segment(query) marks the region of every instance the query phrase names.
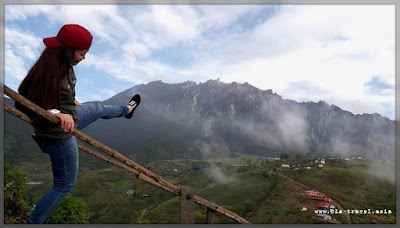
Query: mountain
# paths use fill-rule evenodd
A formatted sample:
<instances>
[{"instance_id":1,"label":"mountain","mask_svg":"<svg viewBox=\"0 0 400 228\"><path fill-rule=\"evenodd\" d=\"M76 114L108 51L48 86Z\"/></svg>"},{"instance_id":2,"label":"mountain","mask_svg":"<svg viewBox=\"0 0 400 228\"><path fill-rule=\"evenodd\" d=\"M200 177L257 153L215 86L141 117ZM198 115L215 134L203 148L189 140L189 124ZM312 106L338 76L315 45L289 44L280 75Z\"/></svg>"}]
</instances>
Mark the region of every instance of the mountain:
<instances>
[{"instance_id":1,"label":"mountain","mask_svg":"<svg viewBox=\"0 0 400 228\"><path fill-rule=\"evenodd\" d=\"M295 154L299 153L314 156L323 155L360 156L373 159L394 159L395 149L395 122L378 114L371 114L355 115L334 105L329 105L325 102L305 102L301 103L284 99L271 90L261 90L247 83L222 83L217 79L198 84L190 81L176 84L168 84L161 81L154 81L147 84L138 85L122 92L103 102L104 104L125 105L135 92L141 94L142 102L135 114L133 120L129 121L122 119L99 121L88 128L87 132L127 153L140 148L140 152L151 156L152 151L148 146L155 146L154 141L162 153L157 153L157 156L168 158L171 153L180 158L196 158L228 156L234 152L270 156L278 156L284 153ZM124 131L124 137L116 137L114 137ZM179 148L172 149L171 145L179 145Z\"/></svg>"},{"instance_id":2,"label":"mountain","mask_svg":"<svg viewBox=\"0 0 400 228\"><path fill-rule=\"evenodd\" d=\"M111 105L125 105L135 93L140 93L142 100L132 119L121 118L108 120L98 120L83 130L87 134L141 163L146 164L152 161L181 158L192 159L228 157L235 153L240 153L267 156L294 155L299 154L311 157L322 156L360 156L371 159L394 159L395 149L395 122L378 114L355 115L334 105L329 105L325 102L298 102L284 99L271 90L261 90L247 83L223 83L218 79L200 83L188 81L176 84L168 84L161 81L156 81L135 86L120 93L102 102ZM11 133L6 124L6 135Z\"/></svg>"}]
</instances>

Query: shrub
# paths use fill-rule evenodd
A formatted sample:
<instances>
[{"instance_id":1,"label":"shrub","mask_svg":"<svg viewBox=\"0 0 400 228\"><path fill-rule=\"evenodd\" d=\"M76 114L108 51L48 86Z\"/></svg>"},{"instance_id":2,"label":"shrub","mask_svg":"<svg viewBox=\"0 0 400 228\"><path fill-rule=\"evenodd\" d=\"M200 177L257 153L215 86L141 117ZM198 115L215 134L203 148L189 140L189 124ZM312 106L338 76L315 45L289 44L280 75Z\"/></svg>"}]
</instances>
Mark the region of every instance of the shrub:
<instances>
[{"instance_id":1,"label":"shrub","mask_svg":"<svg viewBox=\"0 0 400 228\"><path fill-rule=\"evenodd\" d=\"M45 222L45 223L50 224L85 224L87 223L88 215L88 207L86 203L85 203L81 200L77 198L73 198L69 196L67 196L61 203L55 211L49 216Z\"/></svg>"},{"instance_id":2,"label":"shrub","mask_svg":"<svg viewBox=\"0 0 400 228\"><path fill-rule=\"evenodd\" d=\"M25 223L30 213L31 208L28 204L23 198L23 194L26 188L26 184L25 183L27 178L27 174L23 172L19 171L12 171L12 166L8 164L5 164L4 169L4 207L5 211L4 213L5 219L5 223L12 224Z\"/></svg>"}]
</instances>

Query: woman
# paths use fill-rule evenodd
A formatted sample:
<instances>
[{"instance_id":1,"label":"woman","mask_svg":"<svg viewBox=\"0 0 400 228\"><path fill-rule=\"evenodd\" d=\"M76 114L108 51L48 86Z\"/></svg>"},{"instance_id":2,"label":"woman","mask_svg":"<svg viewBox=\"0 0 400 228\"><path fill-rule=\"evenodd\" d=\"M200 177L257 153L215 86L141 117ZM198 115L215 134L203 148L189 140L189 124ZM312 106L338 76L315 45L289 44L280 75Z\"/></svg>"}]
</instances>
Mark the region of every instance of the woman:
<instances>
[{"instance_id":1,"label":"woman","mask_svg":"<svg viewBox=\"0 0 400 228\"><path fill-rule=\"evenodd\" d=\"M41 199L28 219L27 223L43 223L47 218L57 207L68 193L74 188L78 173L79 155L77 141L71 132L76 128L80 130L99 118L108 119L124 116L128 119L132 118L133 113L140 103L140 95L133 96L126 106L119 106L103 105L97 102L81 104L75 98L75 89L76 79L73 67L83 60L91 45L93 37L84 27L74 24L67 24L60 29L56 37L44 38L43 41L46 47L38 60L30 70L18 89L20 94L43 108L60 119L60 124L55 124L43 118L16 102L16 107L31 118L34 131L34 139L42 151L49 154L52 166L54 184Z\"/></svg>"}]
</instances>

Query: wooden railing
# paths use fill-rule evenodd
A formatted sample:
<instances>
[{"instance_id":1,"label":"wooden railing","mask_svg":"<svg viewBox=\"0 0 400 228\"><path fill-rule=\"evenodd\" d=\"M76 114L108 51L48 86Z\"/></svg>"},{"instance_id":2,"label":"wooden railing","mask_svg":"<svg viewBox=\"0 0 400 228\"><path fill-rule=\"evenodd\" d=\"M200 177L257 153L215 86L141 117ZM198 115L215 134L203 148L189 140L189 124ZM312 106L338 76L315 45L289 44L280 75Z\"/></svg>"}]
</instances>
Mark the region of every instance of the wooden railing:
<instances>
[{"instance_id":1,"label":"wooden railing","mask_svg":"<svg viewBox=\"0 0 400 228\"><path fill-rule=\"evenodd\" d=\"M105 145L76 129L74 129L71 133L81 140L106 153L112 157L106 156L91 149L81 144L78 144L79 149L88 153L111 164L123 169L133 174L139 179L171 193L181 196L181 224L190 224L194 223L194 203L207 207L207 218L206 223L213 223L214 219L214 213L217 212L242 224L250 224L250 222L233 212L218 205L214 202L207 200L188 191L187 189L176 186L160 177L156 174L138 164L132 160L115 150ZM52 115L45 110L14 91L5 85L4 86L4 93L14 100L22 104L42 117L54 123L58 123L60 122L58 118ZM31 121L29 117L4 102L4 109L15 116L31 124Z\"/></svg>"}]
</instances>

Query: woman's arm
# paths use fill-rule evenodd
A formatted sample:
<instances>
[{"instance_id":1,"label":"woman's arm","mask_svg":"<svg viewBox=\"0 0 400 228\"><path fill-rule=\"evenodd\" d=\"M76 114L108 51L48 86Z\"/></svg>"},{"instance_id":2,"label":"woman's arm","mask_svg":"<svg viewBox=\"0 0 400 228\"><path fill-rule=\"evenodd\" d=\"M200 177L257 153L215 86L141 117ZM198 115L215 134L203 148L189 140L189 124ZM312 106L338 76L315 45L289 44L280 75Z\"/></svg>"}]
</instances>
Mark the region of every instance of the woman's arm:
<instances>
[{"instance_id":1,"label":"woman's arm","mask_svg":"<svg viewBox=\"0 0 400 228\"><path fill-rule=\"evenodd\" d=\"M59 118L61 123L60 124L62 129L66 132L70 132L74 130L74 121L71 115L67 114L60 113L58 109L58 113L56 114L51 113L51 109L46 110L53 115L54 115L58 118Z\"/></svg>"}]
</instances>

